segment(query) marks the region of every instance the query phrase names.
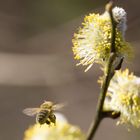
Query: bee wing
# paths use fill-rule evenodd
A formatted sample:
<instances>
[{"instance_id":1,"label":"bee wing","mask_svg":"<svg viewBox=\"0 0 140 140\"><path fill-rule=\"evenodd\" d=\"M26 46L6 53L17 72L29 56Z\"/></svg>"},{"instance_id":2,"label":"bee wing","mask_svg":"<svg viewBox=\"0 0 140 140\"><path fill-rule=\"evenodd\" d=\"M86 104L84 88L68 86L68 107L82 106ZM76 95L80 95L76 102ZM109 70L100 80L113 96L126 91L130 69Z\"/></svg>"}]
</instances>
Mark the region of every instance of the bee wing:
<instances>
[{"instance_id":1,"label":"bee wing","mask_svg":"<svg viewBox=\"0 0 140 140\"><path fill-rule=\"evenodd\" d=\"M27 108L23 110L23 113L29 116L33 116L37 114L40 110L40 108Z\"/></svg>"},{"instance_id":2,"label":"bee wing","mask_svg":"<svg viewBox=\"0 0 140 140\"><path fill-rule=\"evenodd\" d=\"M66 104L64 103L60 104L57 104L53 105L52 109L55 110L59 110L63 108Z\"/></svg>"}]
</instances>

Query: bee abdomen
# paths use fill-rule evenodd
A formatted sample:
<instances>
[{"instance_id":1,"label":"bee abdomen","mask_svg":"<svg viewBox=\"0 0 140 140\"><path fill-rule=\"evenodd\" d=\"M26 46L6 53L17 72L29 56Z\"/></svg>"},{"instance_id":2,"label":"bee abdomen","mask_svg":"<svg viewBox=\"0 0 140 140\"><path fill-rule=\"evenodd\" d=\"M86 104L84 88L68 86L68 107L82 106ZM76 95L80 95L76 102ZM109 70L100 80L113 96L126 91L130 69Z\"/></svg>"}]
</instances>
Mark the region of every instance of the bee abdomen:
<instances>
[{"instance_id":1,"label":"bee abdomen","mask_svg":"<svg viewBox=\"0 0 140 140\"><path fill-rule=\"evenodd\" d=\"M47 110L42 110L37 114L36 119L39 124L43 124L47 122L46 121L48 117L49 111Z\"/></svg>"}]
</instances>

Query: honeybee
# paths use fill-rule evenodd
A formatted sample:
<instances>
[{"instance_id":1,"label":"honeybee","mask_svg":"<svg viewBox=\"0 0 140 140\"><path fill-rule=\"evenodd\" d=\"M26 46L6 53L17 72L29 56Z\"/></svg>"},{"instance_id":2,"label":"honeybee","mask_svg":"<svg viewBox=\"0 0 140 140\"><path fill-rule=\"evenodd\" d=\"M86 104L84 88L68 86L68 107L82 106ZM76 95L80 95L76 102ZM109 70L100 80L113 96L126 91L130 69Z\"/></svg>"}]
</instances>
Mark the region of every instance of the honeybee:
<instances>
[{"instance_id":1,"label":"honeybee","mask_svg":"<svg viewBox=\"0 0 140 140\"><path fill-rule=\"evenodd\" d=\"M36 114L36 122L40 124L41 125L46 123L48 125L52 124L51 123L55 124L56 122L56 117L54 113L55 110L57 110L61 109L64 105L65 104L54 104L53 102L49 101L44 101L44 103L39 106L41 107L37 108L27 108L23 110L23 113L29 116L35 116Z\"/></svg>"}]
</instances>

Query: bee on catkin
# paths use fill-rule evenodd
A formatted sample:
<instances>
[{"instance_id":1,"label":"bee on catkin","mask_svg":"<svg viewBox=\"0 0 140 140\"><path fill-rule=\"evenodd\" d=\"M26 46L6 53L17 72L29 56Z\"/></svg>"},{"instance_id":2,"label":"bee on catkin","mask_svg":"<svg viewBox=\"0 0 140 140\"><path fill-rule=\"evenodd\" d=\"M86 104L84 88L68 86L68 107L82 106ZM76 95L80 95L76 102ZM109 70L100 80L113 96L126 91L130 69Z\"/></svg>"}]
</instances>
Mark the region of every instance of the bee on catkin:
<instances>
[{"instance_id":1,"label":"bee on catkin","mask_svg":"<svg viewBox=\"0 0 140 140\"><path fill-rule=\"evenodd\" d=\"M39 106L41 107L35 108L27 108L23 110L23 113L29 116L35 116L36 114L36 122L40 124L41 125L46 123L48 125L53 124L51 123L55 124L56 122L56 117L54 113L55 110L57 110L61 109L64 105L65 104L54 104L53 102L49 101L45 101L44 103Z\"/></svg>"}]
</instances>

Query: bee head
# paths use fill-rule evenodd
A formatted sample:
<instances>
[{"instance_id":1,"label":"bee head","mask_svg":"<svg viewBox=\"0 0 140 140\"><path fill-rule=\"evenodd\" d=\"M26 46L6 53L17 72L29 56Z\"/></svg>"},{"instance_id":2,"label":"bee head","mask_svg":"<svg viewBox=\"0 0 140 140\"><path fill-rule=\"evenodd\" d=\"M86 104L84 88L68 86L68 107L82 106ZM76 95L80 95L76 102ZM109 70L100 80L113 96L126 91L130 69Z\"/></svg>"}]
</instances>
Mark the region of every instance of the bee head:
<instances>
[{"instance_id":1,"label":"bee head","mask_svg":"<svg viewBox=\"0 0 140 140\"><path fill-rule=\"evenodd\" d=\"M53 105L54 104L50 101L44 101L44 103L39 106L42 108L47 109L51 109Z\"/></svg>"}]
</instances>

